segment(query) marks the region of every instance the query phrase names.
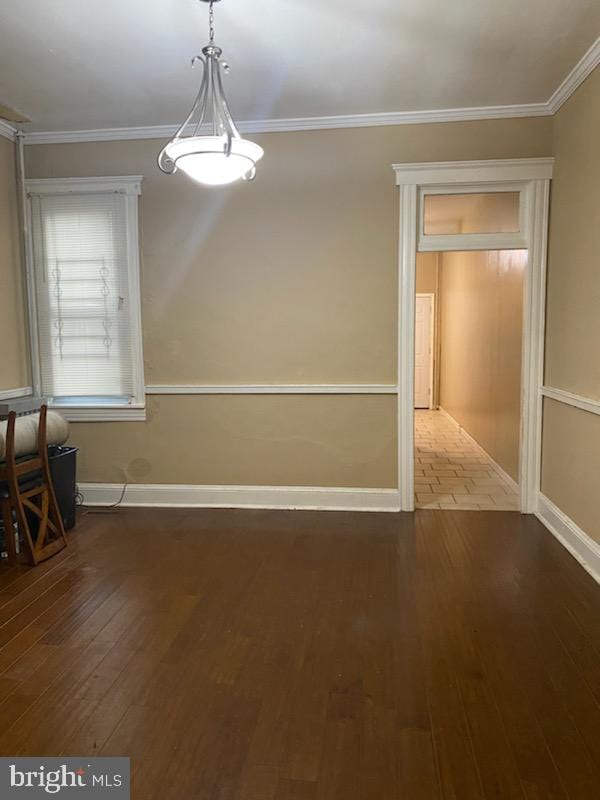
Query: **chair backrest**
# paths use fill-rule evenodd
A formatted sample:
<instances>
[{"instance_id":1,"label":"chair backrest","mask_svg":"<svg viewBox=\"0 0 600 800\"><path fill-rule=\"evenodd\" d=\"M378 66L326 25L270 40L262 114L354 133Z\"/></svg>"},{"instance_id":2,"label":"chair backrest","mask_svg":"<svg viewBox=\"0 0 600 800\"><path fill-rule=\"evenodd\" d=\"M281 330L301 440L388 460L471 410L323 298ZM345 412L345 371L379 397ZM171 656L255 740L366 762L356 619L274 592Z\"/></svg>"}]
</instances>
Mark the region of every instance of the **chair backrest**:
<instances>
[{"instance_id":1,"label":"chair backrest","mask_svg":"<svg viewBox=\"0 0 600 800\"><path fill-rule=\"evenodd\" d=\"M15 435L17 415L14 410L9 413L7 426L5 452L5 466L0 465L0 479L5 479L5 474L10 471L17 477L39 471L47 460L46 427L47 405L42 405L40 409L37 439L37 452L18 461L15 454Z\"/></svg>"},{"instance_id":2,"label":"chair backrest","mask_svg":"<svg viewBox=\"0 0 600 800\"><path fill-rule=\"evenodd\" d=\"M66 546L67 542L62 519L56 500L50 472L47 445L47 405L41 405L36 440L37 452L16 458L15 435L17 415L15 411L11 411L8 418L6 438L6 461L4 466L0 468L0 480L7 480L10 499L3 501L3 514L8 501L15 514L20 536L30 563L34 565L50 557ZM34 478L22 481L18 479L35 473ZM12 526L12 511L9 511L10 523L8 527ZM28 448L36 446L28 443Z\"/></svg>"}]
</instances>

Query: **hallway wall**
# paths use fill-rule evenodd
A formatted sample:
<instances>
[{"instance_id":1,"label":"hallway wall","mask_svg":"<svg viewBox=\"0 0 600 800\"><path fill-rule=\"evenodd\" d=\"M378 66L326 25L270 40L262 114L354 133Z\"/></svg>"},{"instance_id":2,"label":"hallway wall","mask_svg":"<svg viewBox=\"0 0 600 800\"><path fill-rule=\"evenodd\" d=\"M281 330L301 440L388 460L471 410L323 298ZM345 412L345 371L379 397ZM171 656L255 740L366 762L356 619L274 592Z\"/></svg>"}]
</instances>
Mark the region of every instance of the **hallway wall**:
<instances>
[{"instance_id":1,"label":"hallway wall","mask_svg":"<svg viewBox=\"0 0 600 800\"><path fill-rule=\"evenodd\" d=\"M440 363L439 340L439 270L440 254L435 252L417 252L416 257L416 293L434 294L433 348L433 375L432 398L434 408L439 404L439 373Z\"/></svg>"},{"instance_id":2,"label":"hallway wall","mask_svg":"<svg viewBox=\"0 0 600 800\"><path fill-rule=\"evenodd\" d=\"M508 251L456 252L442 254L440 276L440 337L441 355L440 378L440 404L486 451L514 480L518 480L519 451L523 280L527 254L525 250Z\"/></svg>"}]
</instances>

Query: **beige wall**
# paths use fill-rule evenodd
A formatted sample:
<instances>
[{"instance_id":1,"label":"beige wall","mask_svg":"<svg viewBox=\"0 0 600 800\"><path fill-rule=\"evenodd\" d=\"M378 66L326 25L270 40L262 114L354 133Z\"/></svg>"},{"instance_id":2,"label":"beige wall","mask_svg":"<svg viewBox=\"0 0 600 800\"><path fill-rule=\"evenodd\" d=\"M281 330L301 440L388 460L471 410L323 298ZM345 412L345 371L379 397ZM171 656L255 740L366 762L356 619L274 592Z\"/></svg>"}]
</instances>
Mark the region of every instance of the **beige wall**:
<instances>
[{"instance_id":1,"label":"beige wall","mask_svg":"<svg viewBox=\"0 0 600 800\"><path fill-rule=\"evenodd\" d=\"M513 479L518 480L521 368L523 279L527 256L526 251L509 251L457 252L442 254L440 277L440 341L441 351L440 374L440 403Z\"/></svg>"},{"instance_id":2,"label":"beige wall","mask_svg":"<svg viewBox=\"0 0 600 800\"><path fill-rule=\"evenodd\" d=\"M22 268L21 259L15 153L15 145L0 135L0 391L27 386L29 381L24 295L21 279Z\"/></svg>"},{"instance_id":3,"label":"beige wall","mask_svg":"<svg viewBox=\"0 0 600 800\"><path fill-rule=\"evenodd\" d=\"M600 399L600 358L597 350L600 336L600 70L597 68L555 116L554 141L555 165L552 186L549 243L547 313L546 384Z\"/></svg>"},{"instance_id":4,"label":"beige wall","mask_svg":"<svg viewBox=\"0 0 600 800\"><path fill-rule=\"evenodd\" d=\"M551 153L551 119L541 118L272 134L256 137L267 151L255 183L208 191L179 176L164 178L155 167L158 140L37 146L27 147L28 177L144 174L140 206L144 340L147 384L204 383L396 383L398 198L391 163L413 161L546 156ZM196 397L152 400L152 420L146 423L106 423L73 425L73 440L83 448L81 480L121 480L125 474L140 482L349 485L354 486L395 486L396 417L393 398L300 396L203 399ZM172 471L157 464L163 433L173 420L182 430L173 437ZM129 466L138 459L153 464L151 474L134 475ZM373 442L363 433L364 426L374 426ZM210 406L211 430L201 426ZM193 454L186 444L189 438L199 450Z\"/></svg>"},{"instance_id":5,"label":"beige wall","mask_svg":"<svg viewBox=\"0 0 600 800\"><path fill-rule=\"evenodd\" d=\"M556 115L554 133L555 168L551 199L549 246L547 314L546 385L600 400L600 157L600 69L596 68ZM600 542L600 504L598 498L600 479L600 417L550 400L544 406L542 491L586 532Z\"/></svg>"},{"instance_id":6,"label":"beige wall","mask_svg":"<svg viewBox=\"0 0 600 800\"><path fill-rule=\"evenodd\" d=\"M72 442L81 446L80 479L108 482L230 485L302 485L389 488L396 486L396 451L395 447L396 405L394 396L264 396L177 396L148 397L148 421L144 423L122 423L113 425L94 423L73 425ZM106 428L115 434L107 439Z\"/></svg>"},{"instance_id":7,"label":"beige wall","mask_svg":"<svg viewBox=\"0 0 600 800\"><path fill-rule=\"evenodd\" d=\"M544 409L542 491L565 513L579 525L587 534L600 543L600 517L598 497L600 482L600 416L545 398Z\"/></svg>"},{"instance_id":8,"label":"beige wall","mask_svg":"<svg viewBox=\"0 0 600 800\"><path fill-rule=\"evenodd\" d=\"M430 293L435 295L437 292L437 275L438 253L427 253L423 252L416 255L416 293Z\"/></svg>"}]
</instances>

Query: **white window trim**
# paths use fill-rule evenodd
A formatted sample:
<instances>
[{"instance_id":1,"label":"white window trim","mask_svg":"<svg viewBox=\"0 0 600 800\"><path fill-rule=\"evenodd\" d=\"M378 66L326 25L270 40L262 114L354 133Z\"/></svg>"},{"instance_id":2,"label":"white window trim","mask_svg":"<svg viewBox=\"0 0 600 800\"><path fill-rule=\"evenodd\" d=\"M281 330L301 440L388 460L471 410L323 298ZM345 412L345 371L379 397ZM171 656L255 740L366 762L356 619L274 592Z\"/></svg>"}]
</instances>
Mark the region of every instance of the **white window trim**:
<instances>
[{"instance_id":1,"label":"white window trim","mask_svg":"<svg viewBox=\"0 0 600 800\"><path fill-rule=\"evenodd\" d=\"M41 371L38 344L37 309L35 299L35 280L33 264L33 255L30 194L66 194L119 192L125 195L128 257L128 274L132 327L131 331L134 350L134 396L129 404L112 406L88 404L54 406L67 420L75 422L92 421L142 421L146 419L141 308L138 203L143 176L104 176L94 177L27 179L25 185L28 201L25 205L26 211L26 253L28 296L28 311L30 332L33 386L35 395L41 395Z\"/></svg>"}]
</instances>

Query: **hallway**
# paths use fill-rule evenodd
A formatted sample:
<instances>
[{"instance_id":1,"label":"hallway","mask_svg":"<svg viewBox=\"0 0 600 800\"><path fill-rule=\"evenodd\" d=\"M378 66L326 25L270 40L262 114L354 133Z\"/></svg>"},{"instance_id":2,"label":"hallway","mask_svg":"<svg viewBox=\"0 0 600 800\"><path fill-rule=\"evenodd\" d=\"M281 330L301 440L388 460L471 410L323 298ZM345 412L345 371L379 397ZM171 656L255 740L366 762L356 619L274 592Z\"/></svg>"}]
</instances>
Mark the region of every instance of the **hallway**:
<instances>
[{"instance_id":1,"label":"hallway","mask_svg":"<svg viewBox=\"0 0 600 800\"><path fill-rule=\"evenodd\" d=\"M462 431L454 422L441 411L415 410L415 504L419 508L474 510L518 510L518 497L515 489L498 470L494 463Z\"/></svg>"}]
</instances>

